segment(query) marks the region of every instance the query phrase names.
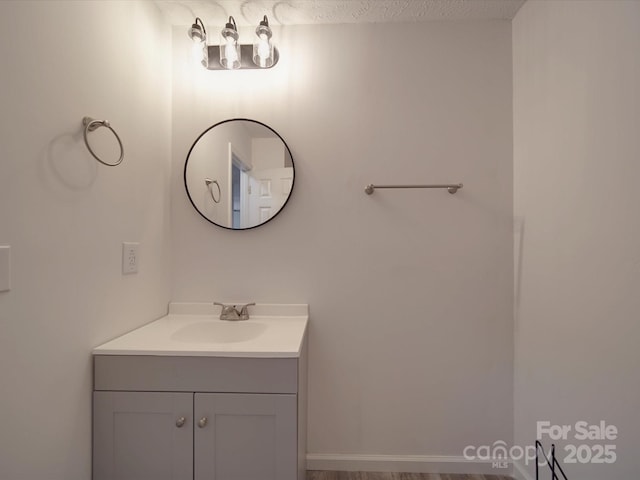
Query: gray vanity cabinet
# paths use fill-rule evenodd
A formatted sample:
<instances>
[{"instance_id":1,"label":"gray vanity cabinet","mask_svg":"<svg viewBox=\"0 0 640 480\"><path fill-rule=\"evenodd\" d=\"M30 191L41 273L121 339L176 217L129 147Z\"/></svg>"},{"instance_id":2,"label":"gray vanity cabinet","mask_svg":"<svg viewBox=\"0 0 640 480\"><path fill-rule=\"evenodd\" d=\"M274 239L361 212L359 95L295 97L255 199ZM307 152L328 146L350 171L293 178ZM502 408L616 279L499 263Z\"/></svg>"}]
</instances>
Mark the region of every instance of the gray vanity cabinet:
<instances>
[{"instance_id":1,"label":"gray vanity cabinet","mask_svg":"<svg viewBox=\"0 0 640 480\"><path fill-rule=\"evenodd\" d=\"M296 433L296 395L273 395L196 394L195 399L196 418L194 460L196 480L275 480L296 478Z\"/></svg>"},{"instance_id":2,"label":"gray vanity cabinet","mask_svg":"<svg viewBox=\"0 0 640 480\"><path fill-rule=\"evenodd\" d=\"M94 392L94 480L134 479L139 480L193 480L193 435L192 422L186 422L192 417L193 395L188 393L127 392Z\"/></svg>"},{"instance_id":3,"label":"gray vanity cabinet","mask_svg":"<svg viewBox=\"0 0 640 480\"><path fill-rule=\"evenodd\" d=\"M306 430L306 354L304 350L300 358L249 358L94 355L94 417L93 480L301 480L305 478Z\"/></svg>"}]
</instances>

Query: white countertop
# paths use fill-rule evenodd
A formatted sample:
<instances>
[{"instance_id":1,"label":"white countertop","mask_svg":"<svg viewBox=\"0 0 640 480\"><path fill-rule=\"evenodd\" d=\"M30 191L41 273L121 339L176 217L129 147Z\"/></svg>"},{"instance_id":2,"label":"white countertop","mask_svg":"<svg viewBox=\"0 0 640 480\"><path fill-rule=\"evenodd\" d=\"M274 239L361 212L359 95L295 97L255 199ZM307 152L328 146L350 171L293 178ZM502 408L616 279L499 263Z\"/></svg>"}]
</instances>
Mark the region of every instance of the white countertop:
<instances>
[{"instance_id":1,"label":"white countertop","mask_svg":"<svg viewBox=\"0 0 640 480\"><path fill-rule=\"evenodd\" d=\"M301 351L308 323L308 305L276 305L260 304L249 308L250 320L230 321L219 320L220 307L204 303L171 303L168 315L99 346L93 350L93 355L143 355L166 356L258 357L277 358L298 357Z\"/></svg>"}]
</instances>

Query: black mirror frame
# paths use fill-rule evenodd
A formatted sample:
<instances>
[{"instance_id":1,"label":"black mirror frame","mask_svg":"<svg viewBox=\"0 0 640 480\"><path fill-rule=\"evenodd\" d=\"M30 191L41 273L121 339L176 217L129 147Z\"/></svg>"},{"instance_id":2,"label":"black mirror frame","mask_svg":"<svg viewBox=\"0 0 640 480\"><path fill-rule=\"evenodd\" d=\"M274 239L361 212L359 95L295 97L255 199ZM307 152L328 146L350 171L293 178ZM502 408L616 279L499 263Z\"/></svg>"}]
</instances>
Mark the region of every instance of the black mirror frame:
<instances>
[{"instance_id":1,"label":"black mirror frame","mask_svg":"<svg viewBox=\"0 0 640 480\"><path fill-rule=\"evenodd\" d=\"M264 225L270 222L280 214L290 200L294 190L295 180L296 175L295 168L295 163L288 145L280 135L271 127L259 121L246 118L234 118L221 121L209 127L198 136L190 148L186 158L183 173L183 179L185 190L190 202L199 215L209 222L221 228L234 231L244 231L254 229ZM287 198L278 211L266 221L250 227L242 228L235 228L222 225L215 222L201 212L196 205L189 191L187 183L187 172L188 164L191 153L200 139L211 130L220 125L236 121L243 121L250 122L261 125L272 132L282 141L291 160L293 171L293 175L291 189Z\"/></svg>"}]
</instances>

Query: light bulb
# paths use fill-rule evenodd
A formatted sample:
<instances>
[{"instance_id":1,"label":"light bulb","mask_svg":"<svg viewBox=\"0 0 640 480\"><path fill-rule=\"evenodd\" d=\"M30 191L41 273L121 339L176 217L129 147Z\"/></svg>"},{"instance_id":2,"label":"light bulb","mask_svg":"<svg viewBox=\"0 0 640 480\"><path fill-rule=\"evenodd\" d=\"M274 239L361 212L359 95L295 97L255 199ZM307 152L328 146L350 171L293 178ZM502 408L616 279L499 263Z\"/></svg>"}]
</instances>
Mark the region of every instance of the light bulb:
<instances>
[{"instance_id":1,"label":"light bulb","mask_svg":"<svg viewBox=\"0 0 640 480\"><path fill-rule=\"evenodd\" d=\"M205 50L206 46L204 42L199 41L197 42L193 42L191 55L194 63L202 66L206 59L206 54Z\"/></svg>"},{"instance_id":2,"label":"light bulb","mask_svg":"<svg viewBox=\"0 0 640 480\"><path fill-rule=\"evenodd\" d=\"M236 49L236 44L235 40L231 37L226 37L226 43L224 47L225 51L225 55L227 62L226 68L230 69L234 69L234 64L238 61L238 57Z\"/></svg>"},{"instance_id":3,"label":"light bulb","mask_svg":"<svg viewBox=\"0 0 640 480\"><path fill-rule=\"evenodd\" d=\"M258 51L259 63L261 67L266 67L266 64L271 54L271 49L268 38L265 34L261 34L258 46Z\"/></svg>"}]
</instances>

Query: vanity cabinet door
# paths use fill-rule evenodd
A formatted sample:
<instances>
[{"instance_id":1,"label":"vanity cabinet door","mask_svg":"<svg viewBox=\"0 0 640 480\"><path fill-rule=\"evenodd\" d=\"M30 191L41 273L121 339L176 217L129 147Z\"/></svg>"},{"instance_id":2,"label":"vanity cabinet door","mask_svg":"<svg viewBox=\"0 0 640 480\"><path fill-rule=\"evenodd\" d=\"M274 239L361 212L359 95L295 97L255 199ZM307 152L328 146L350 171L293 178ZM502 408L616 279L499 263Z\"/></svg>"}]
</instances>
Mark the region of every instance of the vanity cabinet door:
<instances>
[{"instance_id":1,"label":"vanity cabinet door","mask_svg":"<svg viewBox=\"0 0 640 480\"><path fill-rule=\"evenodd\" d=\"M218 394L196 393L194 404L194 433L195 443L194 456L195 480L297 480L297 402L296 395L264 394Z\"/></svg>"},{"instance_id":2,"label":"vanity cabinet door","mask_svg":"<svg viewBox=\"0 0 640 480\"><path fill-rule=\"evenodd\" d=\"M94 391L93 462L93 480L193 480L193 393L126 392Z\"/></svg>"}]
</instances>

